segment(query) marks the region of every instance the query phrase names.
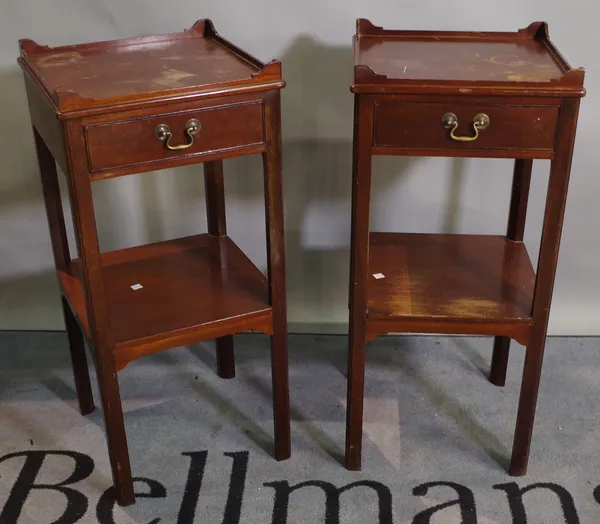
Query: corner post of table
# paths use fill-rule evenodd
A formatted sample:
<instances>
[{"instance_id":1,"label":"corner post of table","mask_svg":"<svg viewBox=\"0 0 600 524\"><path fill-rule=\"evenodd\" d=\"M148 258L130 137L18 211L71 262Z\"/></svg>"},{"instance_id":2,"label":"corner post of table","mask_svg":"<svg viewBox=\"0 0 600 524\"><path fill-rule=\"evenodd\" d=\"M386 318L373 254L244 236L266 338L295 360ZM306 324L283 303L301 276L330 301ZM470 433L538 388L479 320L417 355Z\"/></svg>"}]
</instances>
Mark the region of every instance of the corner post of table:
<instances>
[{"instance_id":1,"label":"corner post of table","mask_svg":"<svg viewBox=\"0 0 600 524\"><path fill-rule=\"evenodd\" d=\"M266 150L263 154L265 203L266 209L266 231L269 301L272 308L272 327L271 344L272 376L274 411L275 456L278 461L289 458L291 454L290 411L287 341L286 286L282 169L281 107L280 92L277 88L265 93L264 120Z\"/></svg>"},{"instance_id":2,"label":"corner post of table","mask_svg":"<svg viewBox=\"0 0 600 524\"><path fill-rule=\"evenodd\" d=\"M68 183L77 247L81 263L81 276L91 340L95 356L96 368L107 434L108 448L117 502L122 506L131 505L135 500L119 387L109 323L107 302L105 293L94 209L90 174L87 165L87 157L81 120L76 119L66 121L65 126L66 143L69 155Z\"/></svg>"},{"instance_id":3,"label":"corner post of table","mask_svg":"<svg viewBox=\"0 0 600 524\"><path fill-rule=\"evenodd\" d=\"M370 196L374 109L374 101L367 95L355 95L354 117L351 230L350 276L349 299L349 338L348 361L345 465L348 470L361 470L365 354L367 302L367 290L369 243Z\"/></svg>"},{"instance_id":4,"label":"corner post of table","mask_svg":"<svg viewBox=\"0 0 600 524\"><path fill-rule=\"evenodd\" d=\"M509 470L510 475L519 476L526 474L531 443L547 330L565 210L580 102L579 98L565 98L560 107L554 159L552 160L543 223L543 228L539 254L532 310L532 323L530 339L526 352L511 460Z\"/></svg>"},{"instance_id":5,"label":"corner post of table","mask_svg":"<svg viewBox=\"0 0 600 524\"><path fill-rule=\"evenodd\" d=\"M56 271L66 271L71 259L66 231L56 164L53 156L42 137L33 125L33 133L49 229ZM89 414L95 408L91 387L83 334L67 301L63 298L61 302L68 340L76 390L80 411L84 415Z\"/></svg>"},{"instance_id":6,"label":"corner post of table","mask_svg":"<svg viewBox=\"0 0 600 524\"><path fill-rule=\"evenodd\" d=\"M510 240L521 242L523 241L526 219L527 207L529 194L533 161L530 159L516 159L514 167L509 215L507 229L506 238ZM490 382L497 386L505 386L510 344L510 338L503 336L496 336L494 340L494 345L489 377Z\"/></svg>"},{"instance_id":7,"label":"corner post of table","mask_svg":"<svg viewBox=\"0 0 600 524\"><path fill-rule=\"evenodd\" d=\"M223 161L219 159L204 163L205 199L206 203L208 234L216 236L227 236L223 167ZM235 365L234 342L233 335L226 335L215 340L217 363L217 372L220 377L226 379L230 379L235 377Z\"/></svg>"}]
</instances>

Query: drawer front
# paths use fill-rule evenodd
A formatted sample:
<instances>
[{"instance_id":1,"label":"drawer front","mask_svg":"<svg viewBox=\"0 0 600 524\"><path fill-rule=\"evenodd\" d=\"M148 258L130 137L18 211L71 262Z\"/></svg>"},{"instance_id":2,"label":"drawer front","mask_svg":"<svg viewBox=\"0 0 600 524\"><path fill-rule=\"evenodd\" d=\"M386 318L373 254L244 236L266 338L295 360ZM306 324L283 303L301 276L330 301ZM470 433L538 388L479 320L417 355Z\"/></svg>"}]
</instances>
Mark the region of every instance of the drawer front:
<instances>
[{"instance_id":1,"label":"drawer front","mask_svg":"<svg viewBox=\"0 0 600 524\"><path fill-rule=\"evenodd\" d=\"M374 146L383 147L396 147L414 149L431 149L512 150L532 150L536 151L553 150L558 112L558 106L528 106L454 103L456 102L425 103L377 102L375 106L374 137ZM489 120L487 127L478 130L477 139L461 141L462 137L473 139L477 135L474 125L476 115L486 115ZM457 126L444 124L444 116L449 114L454 115ZM451 131L459 140L451 138Z\"/></svg>"},{"instance_id":2,"label":"drawer front","mask_svg":"<svg viewBox=\"0 0 600 524\"><path fill-rule=\"evenodd\" d=\"M168 161L184 157L191 157L223 151L230 151L264 143L263 122L263 105L261 99L253 102L202 108L170 113L155 114L119 121L85 125L85 132L90 172L95 172ZM196 133L186 134L186 127L193 118L200 124ZM161 139L156 136L157 126L162 126L163 134ZM180 149L171 150L167 147L167 141L170 146ZM166 129L172 136L164 135ZM182 147L191 143L188 147Z\"/></svg>"}]
</instances>

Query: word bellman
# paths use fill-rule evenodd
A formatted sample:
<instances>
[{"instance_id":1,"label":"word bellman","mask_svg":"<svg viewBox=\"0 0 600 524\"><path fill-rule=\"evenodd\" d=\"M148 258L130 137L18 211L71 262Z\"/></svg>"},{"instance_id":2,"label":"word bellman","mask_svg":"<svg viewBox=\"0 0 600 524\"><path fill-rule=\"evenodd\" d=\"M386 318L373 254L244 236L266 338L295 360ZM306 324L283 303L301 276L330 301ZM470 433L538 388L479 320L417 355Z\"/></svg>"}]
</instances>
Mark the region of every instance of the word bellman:
<instances>
[{"instance_id":1,"label":"word bellman","mask_svg":"<svg viewBox=\"0 0 600 524\"><path fill-rule=\"evenodd\" d=\"M9 461L18 461L23 464L0 512L0 524L18 524L24 505L32 492L44 490L62 494L66 503L62 515L52 522L39 524L70 524L90 522L90 514L95 513L98 524L119 524L113 515L115 500L111 487L102 494L95 508L90 508L88 497L72 486L90 476L95 466L92 458L85 454L73 451L30 450L8 454L0 457L0 467ZM378 519L371 522L382 524L393 524L392 495L388 487L377 481L361 480L338 487L329 482L317 480L306 481L293 485L284 480L263 483L264 487L272 488L273 506L271 524L288 524L288 512L291 494L306 489L320 488L324 494L324 524L343 524L340 519L340 497L356 490L371 492L378 506ZM545 490L555 494L560 504L561 515L553 515L552 521L558 521L562 518L566 524L581 524L572 495L563 487L554 483L539 483L520 487L515 481L492 486L505 498L513 524L526 524L528 520L525 495L535 490ZM436 515L441 515L451 507L458 508L461 515L461 524L477 524L478 520L474 494L469 488L461 484L444 481L422 483L412 489L412 496L423 497L440 487L453 489L456 494L455 498L419 512L412 520L412 524L430 524ZM176 519L176 524L194 524L209 451L182 452L189 460L186 483ZM232 460L227 498L221 522L225 524L240 524L245 486L250 452L244 451L223 453ZM40 483L37 479L46 459L53 456L67 457L73 460L73 470L64 480L51 484ZM154 478L135 477L137 503L143 503L143 498L167 498L166 487ZM594 500L600 505L600 485L593 490ZM162 519L156 518L146 524L159 524Z\"/></svg>"}]
</instances>

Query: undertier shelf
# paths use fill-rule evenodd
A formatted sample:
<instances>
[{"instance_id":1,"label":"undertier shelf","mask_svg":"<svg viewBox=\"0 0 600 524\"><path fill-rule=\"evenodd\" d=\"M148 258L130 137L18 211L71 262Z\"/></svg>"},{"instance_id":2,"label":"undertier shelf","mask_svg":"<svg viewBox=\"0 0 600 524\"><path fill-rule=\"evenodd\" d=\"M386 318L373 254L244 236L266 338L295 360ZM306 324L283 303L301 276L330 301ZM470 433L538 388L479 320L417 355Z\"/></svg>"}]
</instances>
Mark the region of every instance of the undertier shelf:
<instances>
[{"instance_id":1,"label":"undertier shelf","mask_svg":"<svg viewBox=\"0 0 600 524\"><path fill-rule=\"evenodd\" d=\"M367 300L368 339L387 332L456 333L506 335L526 344L531 322L531 311L535 274L524 243L508 240L502 236L483 235L371 233L370 240Z\"/></svg>"},{"instance_id":2,"label":"undertier shelf","mask_svg":"<svg viewBox=\"0 0 600 524\"><path fill-rule=\"evenodd\" d=\"M271 308L268 301L268 283L266 278L236 245L230 238L204 234L105 253L101 255L110 329L118 368L140 355L194 342L242 331L253 330L271 333ZM75 313L89 340L90 332L84 303L80 262L76 259L71 264L68 272L59 271L59 278L63 292Z\"/></svg>"}]
</instances>

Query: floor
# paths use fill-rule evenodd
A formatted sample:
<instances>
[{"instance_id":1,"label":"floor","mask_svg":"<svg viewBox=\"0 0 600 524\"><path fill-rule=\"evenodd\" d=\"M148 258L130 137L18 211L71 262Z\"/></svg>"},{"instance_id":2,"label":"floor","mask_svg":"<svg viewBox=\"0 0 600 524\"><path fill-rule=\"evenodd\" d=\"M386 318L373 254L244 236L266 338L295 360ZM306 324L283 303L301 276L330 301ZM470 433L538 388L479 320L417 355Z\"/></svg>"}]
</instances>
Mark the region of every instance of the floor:
<instances>
[{"instance_id":1,"label":"floor","mask_svg":"<svg viewBox=\"0 0 600 524\"><path fill-rule=\"evenodd\" d=\"M528 476L512 479L505 471L511 447L524 350L514 342L506 387L498 388L486 381L493 341L483 337L381 337L369 345L366 378L363 471L350 473L341 465L344 446L346 337L298 335L289 338L293 452L290 460L277 463L272 457L272 420L268 339L260 334L236 336L237 379L226 381L216 376L214 351L210 343L163 352L132 363L119 374L138 503L130 508L114 507L101 408L84 418L77 411L64 332L0 332L0 524L91 523L263 524L474 523L600 523L600 405L600 368L597 364L600 338L553 338L548 341Z\"/></svg>"}]
</instances>

